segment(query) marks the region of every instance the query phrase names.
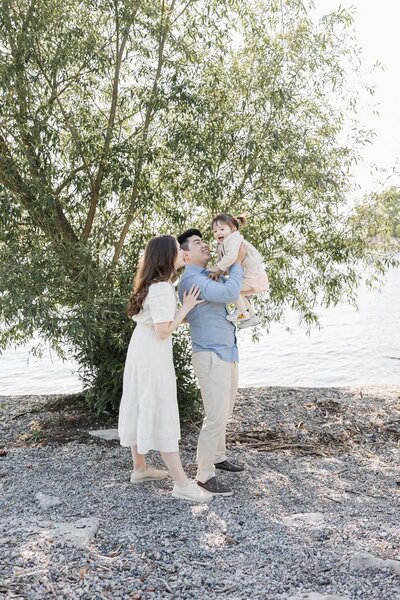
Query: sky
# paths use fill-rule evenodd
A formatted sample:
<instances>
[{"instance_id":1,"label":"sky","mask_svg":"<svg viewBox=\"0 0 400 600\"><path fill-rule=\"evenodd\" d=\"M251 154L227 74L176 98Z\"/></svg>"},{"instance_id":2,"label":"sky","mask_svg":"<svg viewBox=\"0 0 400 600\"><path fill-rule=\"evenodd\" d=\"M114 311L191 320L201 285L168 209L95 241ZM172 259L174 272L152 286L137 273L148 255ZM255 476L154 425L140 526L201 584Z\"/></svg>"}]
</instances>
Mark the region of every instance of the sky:
<instances>
[{"instance_id":1,"label":"sky","mask_svg":"<svg viewBox=\"0 0 400 600\"><path fill-rule=\"evenodd\" d=\"M400 171L400 56L398 39L400 18L400 0L315 0L315 10L318 15L322 15L341 6L345 8L354 7L354 28L358 42L363 50L363 71L368 81L375 85L376 93L372 99L366 92L363 101L366 108L368 104L377 106L379 115L374 116L371 109L360 110L359 115L361 122L366 128L375 130L376 135L372 144L367 146L363 152L364 164L355 167L354 174L363 192L378 190L387 185L386 176L381 173L371 173L371 165L375 163L380 167L390 170L397 164ZM384 70L372 70L377 60L383 65ZM400 176L396 175L390 182L400 185Z\"/></svg>"}]
</instances>

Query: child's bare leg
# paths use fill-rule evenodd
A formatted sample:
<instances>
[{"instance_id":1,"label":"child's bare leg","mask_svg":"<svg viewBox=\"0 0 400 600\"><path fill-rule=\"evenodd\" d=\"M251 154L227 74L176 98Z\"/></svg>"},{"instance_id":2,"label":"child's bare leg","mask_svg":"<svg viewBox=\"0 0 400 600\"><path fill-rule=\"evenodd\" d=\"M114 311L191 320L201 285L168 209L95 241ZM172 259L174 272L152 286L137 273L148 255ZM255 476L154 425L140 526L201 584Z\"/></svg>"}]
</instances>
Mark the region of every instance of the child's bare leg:
<instances>
[{"instance_id":1,"label":"child's bare leg","mask_svg":"<svg viewBox=\"0 0 400 600\"><path fill-rule=\"evenodd\" d=\"M255 314L256 314L252 304L251 303L249 299L249 298L244 295L243 296L243 301L246 307L246 309L251 317L255 316Z\"/></svg>"},{"instance_id":2,"label":"child's bare leg","mask_svg":"<svg viewBox=\"0 0 400 600\"><path fill-rule=\"evenodd\" d=\"M238 311L242 313L246 313L248 310L248 304L249 304L246 298L241 293L238 299L234 304Z\"/></svg>"}]
</instances>

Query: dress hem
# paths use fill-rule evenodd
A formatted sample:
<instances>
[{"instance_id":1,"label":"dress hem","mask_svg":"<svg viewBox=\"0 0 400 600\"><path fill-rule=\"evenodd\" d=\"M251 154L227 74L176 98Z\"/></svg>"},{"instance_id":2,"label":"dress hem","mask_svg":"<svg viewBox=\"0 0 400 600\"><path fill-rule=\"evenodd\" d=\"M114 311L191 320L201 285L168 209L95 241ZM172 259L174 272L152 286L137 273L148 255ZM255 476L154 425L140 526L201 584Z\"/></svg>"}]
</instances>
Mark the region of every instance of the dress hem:
<instances>
[{"instance_id":1,"label":"dress hem","mask_svg":"<svg viewBox=\"0 0 400 600\"><path fill-rule=\"evenodd\" d=\"M178 438L176 445L172 448L172 444L166 448L166 447L159 444L153 444L144 447L148 449L137 448L137 452L140 454L147 454L149 451L154 450L160 452L179 452L179 442L181 438ZM120 441L120 446L129 448L133 446L138 446L137 441L128 442L124 442Z\"/></svg>"}]
</instances>

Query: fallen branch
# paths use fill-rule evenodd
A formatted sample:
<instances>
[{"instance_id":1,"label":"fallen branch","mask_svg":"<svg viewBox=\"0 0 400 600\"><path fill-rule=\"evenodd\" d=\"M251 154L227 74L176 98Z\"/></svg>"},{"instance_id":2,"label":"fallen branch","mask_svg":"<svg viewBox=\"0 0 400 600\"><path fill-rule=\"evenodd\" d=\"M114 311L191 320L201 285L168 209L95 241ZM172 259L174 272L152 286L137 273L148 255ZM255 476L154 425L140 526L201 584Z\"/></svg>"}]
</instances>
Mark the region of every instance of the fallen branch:
<instances>
[{"instance_id":1,"label":"fallen branch","mask_svg":"<svg viewBox=\"0 0 400 600\"><path fill-rule=\"evenodd\" d=\"M266 446L263 444L258 444L253 447L259 451L268 452L272 452L276 450L291 449L300 449L305 451L311 454L315 454L319 456L326 456L326 454L317 450L312 446L303 445L299 444L284 444L273 446Z\"/></svg>"}]
</instances>

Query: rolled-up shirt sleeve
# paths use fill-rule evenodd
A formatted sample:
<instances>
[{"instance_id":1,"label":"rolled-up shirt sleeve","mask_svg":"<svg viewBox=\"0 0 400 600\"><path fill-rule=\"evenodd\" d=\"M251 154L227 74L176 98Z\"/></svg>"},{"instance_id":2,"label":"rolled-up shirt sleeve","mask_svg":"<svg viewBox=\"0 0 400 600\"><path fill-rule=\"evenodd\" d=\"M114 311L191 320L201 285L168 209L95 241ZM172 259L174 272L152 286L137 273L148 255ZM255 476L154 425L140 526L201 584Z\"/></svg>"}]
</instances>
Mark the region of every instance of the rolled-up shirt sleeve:
<instances>
[{"instance_id":1,"label":"rolled-up shirt sleeve","mask_svg":"<svg viewBox=\"0 0 400 600\"><path fill-rule=\"evenodd\" d=\"M243 279L243 269L241 265L237 264L233 264L230 271L230 277L222 282L214 281L210 278L203 276L196 278L195 285L199 285L201 292L201 298L211 302L224 303L235 302L239 297Z\"/></svg>"}]
</instances>

